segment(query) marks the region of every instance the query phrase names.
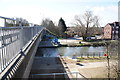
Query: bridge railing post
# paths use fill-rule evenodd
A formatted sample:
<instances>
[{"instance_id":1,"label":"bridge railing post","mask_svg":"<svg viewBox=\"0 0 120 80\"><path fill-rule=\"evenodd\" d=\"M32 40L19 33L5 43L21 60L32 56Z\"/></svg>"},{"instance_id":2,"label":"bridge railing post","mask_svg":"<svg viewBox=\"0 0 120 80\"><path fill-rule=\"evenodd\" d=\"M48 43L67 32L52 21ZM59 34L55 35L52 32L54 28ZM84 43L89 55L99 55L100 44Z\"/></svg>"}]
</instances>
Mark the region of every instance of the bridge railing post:
<instances>
[{"instance_id":1,"label":"bridge railing post","mask_svg":"<svg viewBox=\"0 0 120 80\"><path fill-rule=\"evenodd\" d=\"M2 34L3 36L2 31L2 27L0 30L0 54L1 52L0 57L0 71L1 73L3 66L2 68L3 64L2 59L2 53L3 55L2 50Z\"/></svg>"}]
</instances>

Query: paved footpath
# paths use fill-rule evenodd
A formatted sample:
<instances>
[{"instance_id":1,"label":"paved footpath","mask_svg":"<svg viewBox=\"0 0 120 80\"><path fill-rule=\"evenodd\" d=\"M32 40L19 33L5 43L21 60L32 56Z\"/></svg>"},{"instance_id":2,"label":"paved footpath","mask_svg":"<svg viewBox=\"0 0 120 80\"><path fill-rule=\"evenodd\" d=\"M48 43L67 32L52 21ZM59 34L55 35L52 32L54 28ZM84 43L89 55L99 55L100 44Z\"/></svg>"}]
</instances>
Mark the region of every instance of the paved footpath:
<instances>
[{"instance_id":1,"label":"paved footpath","mask_svg":"<svg viewBox=\"0 0 120 80\"><path fill-rule=\"evenodd\" d=\"M64 67L67 67L66 72L69 73L73 73L70 75L68 74L69 78L71 78L71 80L76 78L76 79L80 80L78 79L83 80L87 80L87 78L86 78L81 74L80 74L78 69L76 65L76 61L72 61L74 62L70 64L71 63L68 63L65 57L61 57L61 61L62 61Z\"/></svg>"}]
</instances>

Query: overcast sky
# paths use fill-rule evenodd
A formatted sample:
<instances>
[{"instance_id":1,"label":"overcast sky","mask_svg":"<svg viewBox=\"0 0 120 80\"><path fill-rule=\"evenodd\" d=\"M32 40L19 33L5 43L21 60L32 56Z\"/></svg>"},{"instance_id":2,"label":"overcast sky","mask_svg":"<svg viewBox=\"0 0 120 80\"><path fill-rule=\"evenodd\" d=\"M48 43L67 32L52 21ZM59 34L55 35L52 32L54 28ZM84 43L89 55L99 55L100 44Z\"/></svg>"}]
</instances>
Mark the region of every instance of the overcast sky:
<instances>
[{"instance_id":1,"label":"overcast sky","mask_svg":"<svg viewBox=\"0 0 120 80\"><path fill-rule=\"evenodd\" d=\"M118 1L120 0L0 0L0 16L9 17L21 17L28 20L29 22L37 24L40 24L41 20L45 18L50 18L54 22L58 23L58 21L60 18L61 17L64 19L67 25L67 26L71 26L75 15L83 14L84 12L90 10L88 11L93 11L93 14L99 16L100 18L100 20L101 26L105 26L108 23L115 22L113 21L118 21Z\"/></svg>"}]
</instances>

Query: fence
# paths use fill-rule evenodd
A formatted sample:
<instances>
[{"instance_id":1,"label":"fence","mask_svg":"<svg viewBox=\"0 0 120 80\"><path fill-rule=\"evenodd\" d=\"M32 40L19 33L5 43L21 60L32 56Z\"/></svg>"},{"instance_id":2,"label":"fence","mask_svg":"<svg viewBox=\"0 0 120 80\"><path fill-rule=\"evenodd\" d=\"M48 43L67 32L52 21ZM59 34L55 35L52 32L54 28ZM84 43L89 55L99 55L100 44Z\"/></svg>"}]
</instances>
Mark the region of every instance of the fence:
<instances>
[{"instance_id":1,"label":"fence","mask_svg":"<svg viewBox=\"0 0 120 80\"><path fill-rule=\"evenodd\" d=\"M92 58L96 57L100 57L99 58L104 56L104 53L106 52L88 52L84 53L81 53L77 56L82 58L83 57L94 57Z\"/></svg>"},{"instance_id":2,"label":"fence","mask_svg":"<svg viewBox=\"0 0 120 80\"><path fill-rule=\"evenodd\" d=\"M74 59L78 57L81 58L101 58L106 56L103 54L106 54L105 50L104 52L87 52L79 53L75 53L67 55L65 55ZM60 53L59 55L61 55Z\"/></svg>"},{"instance_id":3,"label":"fence","mask_svg":"<svg viewBox=\"0 0 120 80\"><path fill-rule=\"evenodd\" d=\"M40 27L35 26L37 27L0 27L0 73L6 69L6 68L14 59L21 51L23 48L24 50L24 46L25 48L31 39L32 40L39 31L43 29L43 28L39 26Z\"/></svg>"},{"instance_id":4,"label":"fence","mask_svg":"<svg viewBox=\"0 0 120 80\"><path fill-rule=\"evenodd\" d=\"M71 80L75 79L73 80L79 80L79 77L77 76L81 75L83 80L89 80L87 78L82 75L78 72L71 72L69 73L55 73L41 74L33 74L32 73L31 78L40 78L38 79L42 78L40 79L44 78L42 79L46 78L50 79L50 78L54 80L61 79L65 79L70 80L68 76L66 75L74 75L73 79ZM59 77L59 76L63 76L64 77Z\"/></svg>"}]
</instances>

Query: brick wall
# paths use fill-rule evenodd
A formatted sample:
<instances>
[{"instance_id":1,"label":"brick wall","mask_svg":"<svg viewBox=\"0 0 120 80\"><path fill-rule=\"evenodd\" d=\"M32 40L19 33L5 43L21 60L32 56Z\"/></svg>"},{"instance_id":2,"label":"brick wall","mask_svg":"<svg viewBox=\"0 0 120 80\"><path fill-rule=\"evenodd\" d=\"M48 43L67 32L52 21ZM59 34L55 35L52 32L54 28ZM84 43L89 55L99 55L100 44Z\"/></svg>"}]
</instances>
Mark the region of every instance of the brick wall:
<instances>
[{"instance_id":1,"label":"brick wall","mask_svg":"<svg viewBox=\"0 0 120 80\"><path fill-rule=\"evenodd\" d=\"M104 28L104 39L112 39L112 26L109 24L107 24Z\"/></svg>"}]
</instances>

